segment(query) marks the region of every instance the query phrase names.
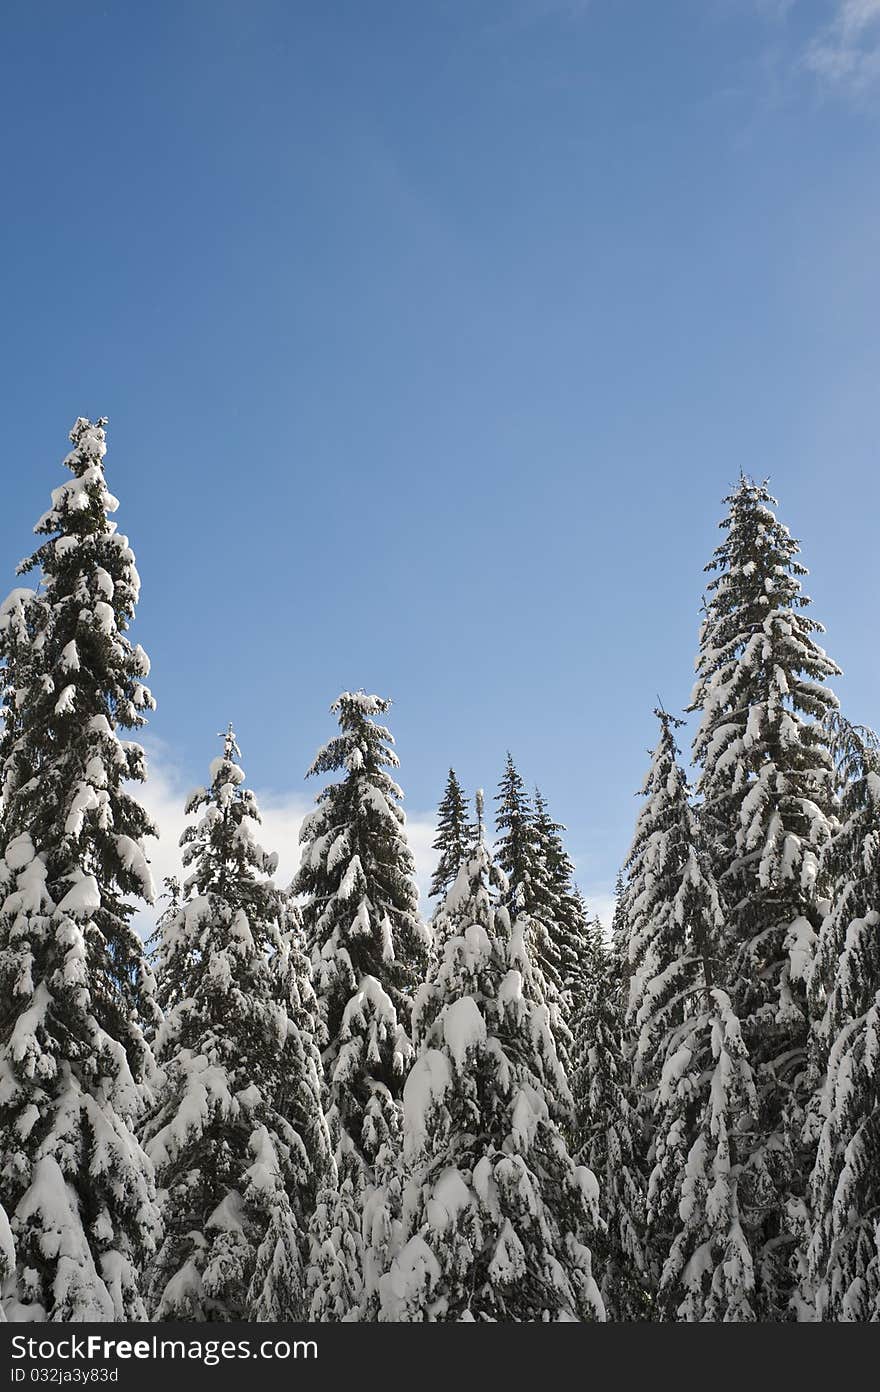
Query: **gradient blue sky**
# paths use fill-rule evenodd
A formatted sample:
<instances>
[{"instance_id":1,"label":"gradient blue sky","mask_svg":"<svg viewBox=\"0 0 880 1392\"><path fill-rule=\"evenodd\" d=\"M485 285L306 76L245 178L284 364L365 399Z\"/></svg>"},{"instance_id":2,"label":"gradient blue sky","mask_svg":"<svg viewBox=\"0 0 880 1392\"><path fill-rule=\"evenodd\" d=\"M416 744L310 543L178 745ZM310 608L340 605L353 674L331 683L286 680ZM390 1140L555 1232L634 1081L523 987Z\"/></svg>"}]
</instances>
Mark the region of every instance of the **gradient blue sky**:
<instances>
[{"instance_id":1,"label":"gradient blue sky","mask_svg":"<svg viewBox=\"0 0 880 1392\"><path fill-rule=\"evenodd\" d=\"M304 769L332 728L326 706L342 686L390 694L408 809L419 818L434 806L451 761L468 787L495 784L507 747L567 824L582 883L601 901L629 842L657 694L673 709L689 697L703 579L725 493L740 469L770 478L784 518L800 538L828 648L846 672L837 689L854 718L880 723L877 424L880 374L880 0L371 0L156 0L149 5L5 1L2 48L4 481L0 544L9 579L54 486L75 415L110 416L108 477L145 581L137 635L153 658L153 753L171 791L200 778L228 718L237 722L251 783L299 807Z\"/></svg>"}]
</instances>

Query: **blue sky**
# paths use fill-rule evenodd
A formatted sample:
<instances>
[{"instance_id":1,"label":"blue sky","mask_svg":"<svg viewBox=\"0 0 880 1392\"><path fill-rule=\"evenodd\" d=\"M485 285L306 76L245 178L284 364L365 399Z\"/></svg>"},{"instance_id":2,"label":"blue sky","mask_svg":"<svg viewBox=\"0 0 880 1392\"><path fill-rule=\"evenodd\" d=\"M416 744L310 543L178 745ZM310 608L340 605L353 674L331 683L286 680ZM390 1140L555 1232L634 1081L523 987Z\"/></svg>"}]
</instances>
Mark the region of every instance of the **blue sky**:
<instances>
[{"instance_id":1,"label":"blue sky","mask_svg":"<svg viewBox=\"0 0 880 1392\"><path fill-rule=\"evenodd\" d=\"M301 775L332 727L326 707L343 686L390 694L408 806L422 844L450 761L469 788L495 785L507 747L567 825L583 885L603 904L629 841L657 696L676 709L690 694L704 564L715 544L722 497L741 469L769 479L803 551L828 648L847 674L836 687L853 717L880 723L878 516L880 0L465 0L107 4L6 3L2 57L4 486L0 541L9 579L59 473L74 416L109 415L108 477L145 581L137 635L153 659L155 792L166 816L216 751L215 732L235 720L253 785L270 796L285 835L311 792Z\"/></svg>"}]
</instances>

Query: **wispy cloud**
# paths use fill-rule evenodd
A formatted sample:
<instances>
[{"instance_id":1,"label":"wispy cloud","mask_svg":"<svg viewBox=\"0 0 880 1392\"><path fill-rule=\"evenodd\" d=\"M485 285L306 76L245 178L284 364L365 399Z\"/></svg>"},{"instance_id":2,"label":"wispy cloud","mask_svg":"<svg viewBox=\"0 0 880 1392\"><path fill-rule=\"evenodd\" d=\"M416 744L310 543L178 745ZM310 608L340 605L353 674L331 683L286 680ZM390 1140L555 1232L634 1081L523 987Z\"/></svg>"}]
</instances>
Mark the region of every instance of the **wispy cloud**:
<instances>
[{"instance_id":1,"label":"wispy cloud","mask_svg":"<svg viewBox=\"0 0 880 1392\"><path fill-rule=\"evenodd\" d=\"M835 10L832 20L808 44L803 57L803 65L827 85L862 93L880 78L880 0L835 0Z\"/></svg>"}]
</instances>

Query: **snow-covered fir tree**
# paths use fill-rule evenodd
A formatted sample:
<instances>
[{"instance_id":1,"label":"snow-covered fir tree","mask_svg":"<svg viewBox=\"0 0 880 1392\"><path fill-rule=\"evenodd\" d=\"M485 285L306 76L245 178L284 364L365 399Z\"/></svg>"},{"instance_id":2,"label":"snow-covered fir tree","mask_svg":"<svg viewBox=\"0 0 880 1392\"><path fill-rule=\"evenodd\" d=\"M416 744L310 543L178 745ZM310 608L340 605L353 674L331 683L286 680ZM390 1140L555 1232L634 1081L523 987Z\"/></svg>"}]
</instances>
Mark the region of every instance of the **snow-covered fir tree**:
<instances>
[{"instance_id":1,"label":"snow-covered fir tree","mask_svg":"<svg viewBox=\"0 0 880 1392\"><path fill-rule=\"evenodd\" d=\"M757 1094L758 1114L754 1127L740 1137L740 1216L755 1264L754 1315L761 1320L789 1319L798 1275L798 1244L805 1221L805 1186L811 1163L804 1119L809 1096L807 1059L808 1019L806 984L824 894L822 858L830 837L833 808L832 765L824 719L837 703L824 681L839 671L816 640L822 626L807 615L798 545L772 511L775 501L764 486L743 478L727 501L726 537L713 556L692 703L700 718L694 745L702 830L724 907L725 984L734 1014L739 1020Z\"/></svg>"},{"instance_id":2,"label":"snow-covered fir tree","mask_svg":"<svg viewBox=\"0 0 880 1392\"><path fill-rule=\"evenodd\" d=\"M455 879L448 889L432 920L434 959L435 968L442 962L446 941L461 936L469 925L488 914L491 903L505 903L509 895L509 881L495 859L487 853L485 872L476 882L472 876L472 863L475 855L481 855L481 847L485 848L484 811L484 792L479 788L475 795L476 820L473 824L473 832L469 852L459 867Z\"/></svg>"},{"instance_id":3,"label":"snow-covered fir tree","mask_svg":"<svg viewBox=\"0 0 880 1392\"><path fill-rule=\"evenodd\" d=\"M546 1006L535 996L529 954L521 924L511 926L507 909L493 901L489 855L480 825L477 846L450 892L449 914L471 921L445 944L442 962L418 995L413 1021L418 1055L404 1089L406 1174L401 1229L390 1266L380 1283L381 1318L394 1321L573 1320L605 1318L593 1272L587 1234L597 1226L596 1181L587 1168L573 1163L563 1133L571 1117L571 1100L556 1052Z\"/></svg>"},{"instance_id":4,"label":"snow-covered fir tree","mask_svg":"<svg viewBox=\"0 0 880 1392\"><path fill-rule=\"evenodd\" d=\"M752 1077L737 1018L726 992L717 986L725 921L678 756L674 732L682 723L661 709L656 712L662 728L644 787L645 800L638 819L618 928L628 939L630 960L628 1032L643 1134L649 1134L645 1240L647 1265L655 1290L651 1303L655 1319L738 1321L753 1319L754 1263L739 1217L739 1147L743 1133L753 1129L756 1106Z\"/></svg>"},{"instance_id":5,"label":"snow-covered fir tree","mask_svg":"<svg viewBox=\"0 0 880 1392\"><path fill-rule=\"evenodd\" d=\"M656 1300L657 1317L692 1322L753 1322L755 1272L751 1249L740 1220L739 1199L740 1160L738 1152L742 1136L756 1112L757 1100L739 1022L723 989L710 987L701 1008L686 1018L668 1047L656 1097L659 1126L649 1190L649 1213L657 1201L657 1194L673 1201L677 1219L670 1249L662 1268Z\"/></svg>"},{"instance_id":6,"label":"snow-covered fir tree","mask_svg":"<svg viewBox=\"0 0 880 1392\"><path fill-rule=\"evenodd\" d=\"M515 905L521 912L530 913L532 909L532 880L535 872L536 856L533 807L523 780L509 751L506 756L505 768L494 800L497 804L495 817L496 831L494 858L507 879L509 905Z\"/></svg>"},{"instance_id":7,"label":"snow-covered fir tree","mask_svg":"<svg viewBox=\"0 0 880 1392\"><path fill-rule=\"evenodd\" d=\"M212 762L210 784L189 796L185 812L198 815L180 838L187 875L180 900L163 917L159 950L160 982L168 1010L155 1047L166 1078L147 1135L162 1202L165 1236L150 1274L150 1303L154 1319L216 1322L238 1320L302 1320L307 1312L304 1269L308 1222L329 1165L329 1142L323 1114L321 1061L316 1040L317 1011L305 956L296 941L300 931L298 915L271 880L278 858L263 851L255 838L260 809L247 787L232 727L224 735L223 753Z\"/></svg>"},{"instance_id":8,"label":"snow-covered fir tree","mask_svg":"<svg viewBox=\"0 0 880 1392\"><path fill-rule=\"evenodd\" d=\"M621 901L618 934L627 944L629 971L625 1036L641 1136L648 1136L645 1245L646 1269L657 1290L653 1303L655 1317L696 1318L696 1288L689 1306L683 1301L679 1278L693 1254L681 1233L687 1210L690 1235L705 1221L705 1214L694 1198L685 1205L682 1184L690 1156L696 1165L706 1106L703 1083L708 1074L712 1015L721 1005L712 998L723 917L717 890L706 862L685 776L679 764L674 732L683 723L659 708L660 734L643 788L644 799L626 868L627 880ZM696 1268L688 1267L685 1280L689 1292ZM710 1285L715 1273L707 1268L699 1274ZM733 1015L728 1008L729 1035L734 1032Z\"/></svg>"},{"instance_id":9,"label":"snow-covered fir tree","mask_svg":"<svg viewBox=\"0 0 880 1392\"><path fill-rule=\"evenodd\" d=\"M527 939L533 975L539 995L548 1005L558 1052L565 1068L569 1066L570 1034L567 1021L570 1012L573 963L577 941L586 924L586 912L572 881L573 868L561 841L562 826L551 819L542 798L534 807L509 752L497 795L495 859L509 884L504 901L513 919L521 918Z\"/></svg>"},{"instance_id":10,"label":"snow-covered fir tree","mask_svg":"<svg viewBox=\"0 0 880 1392\"><path fill-rule=\"evenodd\" d=\"M8 1216L1 1202L0 1205L0 1322L6 1322L5 1306L7 1299L14 1294L14 1285L16 1269L15 1244Z\"/></svg>"},{"instance_id":11,"label":"snow-covered fir tree","mask_svg":"<svg viewBox=\"0 0 880 1392\"><path fill-rule=\"evenodd\" d=\"M176 874L163 878L163 892L158 896L157 904L162 906L157 918L155 928L147 940L151 963L155 968L161 961L164 930L178 915L184 895L182 881ZM160 1013L159 1024L181 998L181 992L185 986L180 977L167 976L160 971L156 984L155 994Z\"/></svg>"},{"instance_id":12,"label":"snow-covered fir tree","mask_svg":"<svg viewBox=\"0 0 880 1392\"><path fill-rule=\"evenodd\" d=\"M574 1134L577 1160L588 1167L599 1183L601 1219L593 1244L602 1297L610 1320L639 1321L651 1318L644 1240L645 1214L645 1143L632 1092L629 1063L623 1052L624 977L618 952L605 942L600 923L589 923L581 957L581 972L573 993L571 1089L575 1104Z\"/></svg>"},{"instance_id":13,"label":"snow-covered fir tree","mask_svg":"<svg viewBox=\"0 0 880 1392\"><path fill-rule=\"evenodd\" d=\"M334 704L341 733L317 754L310 775L341 771L342 777L324 788L301 830L302 859L293 890L303 897L303 919L319 1007L321 1041L328 1094L328 1121L333 1139L338 1183L323 1193L311 1229L312 1258L309 1275L311 1317L324 1320L353 1317L371 1297L364 1285L364 1256L360 1224L371 1190L381 1188L393 1209L393 1171L401 1141L401 1091L412 1054L409 1030L412 1000L427 967L431 936L419 917L413 858L406 838L401 789L386 770L398 766L391 733L373 718L389 709L389 700L359 692L344 692Z\"/></svg>"},{"instance_id":14,"label":"snow-covered fir tree","mask_svg":"<svg viewBox=\"0 0 880 1392\"><path fill-rule=\"evenodd\" d=\"M565 1019L569 1019L582 980L584 959L590 957L592 948L601 938L598 921L590 916L583 898L574 881L574 866L563 842L564 825L553 820L543 796L537 788L534 794L532 824L532 839L534 862L531 879L531 914L543 924L543 933L535 945L544 976L552 982L557 991Z\"/></svg>"},{"instance_id":15,"label":"snow-covered fir tree","mask_svg":"<svg viewBox=\"0 0 880 1392\"><path fill-rule=\"evenodd\" d=\"M705 991L704 970L711 987L711 948L722 919L717 891L699 850L699 834L690 801L688 784L678 760L675 731L683 723L662 709L656 710L661 729L642 790L643 803L638 815L633 842L625 868L627 877L622 904L629 967L627 1029L631 1035L633 1080L650 1112L668 1042L683 1019L693 1014L700 991Z\"/></svg>"},{"instance_id":16,"label":"snow-covered fir tree","mask_svg":"<svg viewBox=\"0 0 880 1392\"><path fill-rule=\"evenodd\" d=\"M838 717L832 723L832 746L840 783L840 818L826 859L832 882L831 904L820 931L810 983L816 1018L815 1047L824 1076L818 1092L819 1131L816 1161L811 1179L811 1209L807 1282L818 1320L880 1321L880 1001L880 748L873 732Z\"/></svg>"},{"instance_id":17,"label":"snow-covered fir tree","mask_svg":"<svg viewBox=\"0 0 880 1392\"><path fill-rule=\"evenodd\" d=\"M432 898L444 897L456 878L462 865L469 856L473 844L474 828L469 817L467 800L454 769L450 768L443 796L438 808L436 837L431 847L440 855L432 877L429 893Z\"/></svg>"},{"instance_id":18,"label":"snow-covered fir tree","mask_svg":"<svg viewBox=\"0 0 880 1392\"><path fill-rule=\"evenodd\" d=\"M148 657L128 636L140 589L134 554L110 517L118 505L104 481L105 422L79 418L71 431L72 449L64 462L72 477L53 491L51 507L34 528L42 542L19 571L39 573L41 592L28 598L19 590L3 608L0 641L3 663L4 725L0 749L3 807L0 822L0 1160L4 1202L17 1253L16 1271L3 1285L8 1320L126 1320L144 1318L139 1272L153 1252L159 1229L151 1168L134 1130L145 1105L149 1057L142 1026L155 1018L151 974L132 924L133 898L154 896L142 839L155 831L129 786L145 775L143 751L119 733L140 728L154 703L146 684Z\"/></svg>"},{"instance_id":19,"label":"snow-covered fir tree","mask_svg":"<svg viewBox=\"0 0 880 1392\"><path fill-rule=\"evenodd\" d=\"M21 737L28 715L25 705L26 694L39 678L37 670L42 644L34 645L33 641L44 618L44 611L38 588L15 587L0 605L0 719L2 723L2 749L12 751ZM7 822L4 817L0 822L0 836L4 836ZM0 785L0 809L2 805L3 789ZM10 764L8 777L14 770Z\"/></svg>"},{"instance_id":20,"label":"snow-covered fir tree","mask_svg":"<svg viewBox=\"0 0 880 1392\"><path fill-rule=\"evenodd\" d=\"M308 775L342 771L342 778L324 787L301 829L302 856L293 890L303 897L303 925L310 952L324 1038L325 1062L333 1103L346 1130L365 1155L374 1156L380 1139L383 1096L400 1097L412 1000L427 963L430 938L419 916L413 857L406 838L401 789L386 770L398 766L391 733L372 718L387 711L390 701L362 692L344 692L331 707L339 718L340 734L318 752Z\"/></svg>"}]
</instances>

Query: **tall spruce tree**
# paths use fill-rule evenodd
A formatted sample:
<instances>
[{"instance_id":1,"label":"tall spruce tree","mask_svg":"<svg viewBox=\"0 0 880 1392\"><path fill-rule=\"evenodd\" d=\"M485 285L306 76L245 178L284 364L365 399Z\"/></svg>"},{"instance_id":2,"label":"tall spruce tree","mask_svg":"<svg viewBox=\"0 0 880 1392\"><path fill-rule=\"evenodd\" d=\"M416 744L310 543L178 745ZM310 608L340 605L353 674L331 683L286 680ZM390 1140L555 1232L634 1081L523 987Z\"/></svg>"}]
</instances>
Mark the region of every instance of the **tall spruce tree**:
<instances>
[{"instance_id":1,"label":"tall spruce tree","mask_svg":"<svg viewBox=\"0 0 880 1392\"><path fill-rule=\"evenodd\" d=\"M118 732L141 728L154 702L144 682L150 668L146 654L128 639L140 586L132 549L109 516L119 506L104 482L105 422L79 418L71 431L72 450L64 462L73 477L52 493L52 505L34 529L43 540L19 571L39 573L43 591L28 598L19 591L4 608L0 646L3 663L4 725L0 748L3 801L0 835L0 1158L3 1196L17 1251L16 1275L5 1282L6 1315L11 1320L130 1320L144 1317L138 1273L155 1248L158 1228L151 1167L138 1142L135 1129L145 1103L149 1054L142 1025L155 1017L151 974L132 922L132 898L154 896L142 839L155 831L129 786L145 778L144 752Z\"/></svg>"},{"instance_id":2,"label":"tall spruce tree","mask_svg":"<svg viewBox=\"0 0 880 1392\"><path fill-rule=\"evenodd\" d=\"M532 884L536 869L536 855L533 808L523 780L509 751L506 756L505 769L499 784L496 796L496 838L494 857L508 881L508 901L516 912L531 913L533 907Z\"/></svg>"},{"instance_id":3,"label":"tall spruce tree","mask_svg":"<svg viewBox=\"0 0 880 1392\"><path fill-rule=\"evenodd\" d=\"M833 807L832 768L824 719L837 703L824 682L839 671L815 639L822 626L807 615L798 545L772 511L775 501L764 486L743 478L727 501L726 536L706 568L715 574L709 585L692 704L701 717L694 744L703 831L725 910L724 953L730 1006L739 1020L757 1091L757 1122L740 1137L740 1209L742 1226L754 1258L756 1318L763 1320L789 1319L798 1273L798 1240L804 1220L804 1190L811 1163L804 1119L808 1098L806 981L824 894L822 856L830 838Z\"/></svg>"},{"instance_id":4,"label":"tall spruce tree","mask_svg":"<svg viewBox=\"0 0 880 1392\"><path fill-rule=\"evenodd\" d=\"M815 1317L823 1320L880 1321L880 1014L880 748L873 732L838 717L830 725L840 789L840 820L826 857L832 881L831 904L820 931L810 983L816 1018L815 1047L823 1077L818 1093L819 1129L817 1155L812 1175L807 1287L815 1302Z\"/></svg>"},{"instance_id":5,"label":"tall spruce tree","mask_svg":"<svg viewBox=\"0 0 880 1392\"><path fill-rule=\"evenodd\" d=\"M301 829L302 856L293 891L303 896L303 927L310 952L323 1036L324 1057L331 1100L345 1130L369 1164L374 1160L389 1125L388 1110L400 1097L409 1049L407 1038L413 996L426 968L430 938L419 916L414 861L406 838L401 789L385 770L399 766L390 732L372 718L387 711L390 701L360 692L344 692L330 708L339 715L340 734L319 752L309 770L309 776L342 770L343 778L324 787Z\"/></svg>"},{"instance_id":6,"label":"tall spruce tree","mask_svg":"<svg viewBox=\"0 0 880 1392\"><path fill-rule=\"evenodd\" d=\"M8 1217L4 1207L0 1202L0 1322L7 1322L5 1308L7 1300L14 1295L14 1286L16 1270L15 1243Z\"/></svg>"},{"instance_id":7,"label":"tall spruce tree","mask_svg":"<svg viewBox=\"0 0 880 1392\"><path fill-rule=\"evenodd\" d=\"M589 960L593 947L602 938L597 919L590 917L585 903L574 881L574 866L562 840L566 827L551 818L544 796L535 788L532 821L532 841L535 861L531 883L532 915L542 922L544 930L536 947L542 972L556 987L564 1017L568 1021L582 980L584 960Z\"/></svg>"},{"instance_id":8,"label":"tall spruce tree","mask_svg":"<svg viewBox=\"0 0 880 1392\"><path fill-rule=\"evenodd\" d=\"M561 840L562 825L552 821L542 798L535 808L509 752L496 799L496 860L509 885L504 900L512 919L521 919L527 940L535 988L550 1010L555 1042L564 1067L569 1068L571 1040L568 1019L571 1010L572 958L579 935L583 932L586 915L572 880L573 868Z\"/></svg>"},{"instance_id":9,"label":"tall spruce tree","mask_svg":"<svg viewBox=\"0 0 880 1392\"><path fill-rule=\"evenodd\" d=\"M643 788L644 800L626 867L627 880L620 906L618 937L626 940L629 970L625 1035L641 1135L651 1137L646 1156L647 1175L645 1247L647 1273L657 1290L653 1303L654 1316L667 1319L682 1303L676 1282L686 1259L667 1264L683 1223L682 1181L689 1155L701 1129L704 1104L700 1083L706 1073L711 991L715 983L717 944L723 922L719 897L703 853L686 779L679 763L674 731L683 723L661 708L655 712L661 728ZM703 1212L692 1215L691 1226L696 1229ZM697 1318L693 1303L684 1317Z\"/></svg>"},{"instance_id":10,"label":"tall spruce tree","mask_svg":"<svg viewBox=\"0 0 880 1392\"><path fill-rule=\"evenodd\" d=\"M341 733L317 754L309 775L342 771L342 778L324 788L301 830L302 856L293 891L303 896L303 919L317 996L337 1183L322 1193L311 1227L310 1310L314 1319L329 1320L363 1316L371 1292L363 1287L364 1255L361 1219L373 1188L389 1185L401 1141L401 1091L413 1050L408 1034L413 996L426 968L431 937L419 918L413 859L406 838L401 789L385 770L398 765L390 732L372 718L387 711L390 701L362 692L344 692L331 707L338 716Z\"/></svg>"},{"instance_id":11,"label":"tall spruce tree","mask_svg":"<svg viewBox=\"0 0 880 1392\"><path fill-rule=\"evenodd\" d=\"M739 1142L742 1129L753 1124L755 1101L752 1077L737 1018L726 993L717 986L724 917L675 745L674 730L682 724L662 709L656 712L662 728L644 787L645 798L628 864L628 881L622 898L618 934L628 938L630 965L628 1023L634 1087L641 1112L643 1134L649 1134L645 1242L648 1270L655 1288L651 1303L654 1318L693 1321L740 1321L753 1319L754 1263L739 1216Z\"/></svg>"},{"instance_id":12,"label":"tall spruce tree","mask_svg":"<svg viewBox=\"0 0 880 1392\"><path fill-rule=\"evenodd\" d=\"M439 853L439 859L431 881L429 893L432 898L442 898L455 881L461 867L468 858L473 844L474 828L469 818L467 800L454 769L450 768L443 797L439 805L437 820L437 833L432 848Z\"/></svg>"},{"instance_id":13,"label":"tall spruce tree","mask_svg":"<svg viewBox=\"0 0 880 1392\"><path fill-rule=\"evenodd\" d=\"M694 1322L753 1322L755 1275L751 1249L740 1220L738 1150L744 1126L750 1124L757 1106L752 1073L743 1043L741 1028L725 991L710 986L700 1007L687 1017L668 1046L656 1098L658 1125L654 1167L649 1184L649 1214L673 1211L671 1246L661 1269L656 1305L658 1318Z\"/></svg>"},{"instance_id":14,"label":"tall spruce tree","mask_svg":"<svg viewBox=\"0 0 880 1392\"><path fill-rule=\"evenodd\" d=\"M645 1246L645 1142L634 1100L628 1062L623 1052L624 978L619 953L606 943L598 921L589 924L582 950L580 976L573 993L571 1089L575 1103L576 1158L594 1174L599 1184L601 1221L592 1246L608 1318L617 1321L639 1321L651 1318Z\"/></svg>"},{"instance_id":15,"label":"tall spruce tree","mask_svg":"<svg viewBox=\"0 0 880 1392\"><path fill-rule=\"evenodd\" d=\"M491 862L480 827L477 848L450 892L449 913L467 926L446 941L442 963L419 993L413 1018L418 1057L404 1087L406 1180L400 1239L381 1286L381 1318L394 1321L555 1320L602 1319L605 1313L592 1273L587 1234L597 1224L595 1178L572 1161L562 1131L570 1121L571 1099L556 1053L547 1008L535 995L528 950L521 924L511 927L507 909L497 905L491 887Z\"/></svg>"},{"instance_id":16,"label":"tall spruce tree","mask_svg":"<svg viewBox=\"0 0 880 1392\"><path fill-rule=\"evenodd\" d=\"M183 859L189 869L181 902L163 917L159 950L160 978L169 1009L156 1043L166 1081L148 1131L148 1146L160 1188L166 1232L150 1278L151 1309L160 1321L302 1320L307 1313L304 1272L309 1217L329 1163L329 1144L322 1107L320 1058L315 1037L317 1012L305 957L296 942L299 918L270 879L278 859L260 848L253 831L260 818L255 796L245 787L238 746L230 726L221 755L211 763L211 784L189 795L186 814L201 814L182 835Z\"/></svg>"},{"instance_id":17,"label":"tall spruce tree","mask_svg":"<svg viewBox=\"0 0 880 1392\"><path fill-rule=\"evenodd\" d=\"M688 784L679 763L674 731L683 724L663 709L655 711L661 729L642 791L644 801L637 819L635 835L626 866L627 880L622 904L629 968L627 1028L632 1037L633 1080L650 1112L667 1044L682 1021L693 1013L699 993L713 984L711 962L714 938L723 921L717 891L700 853L699 834L690 801Z\"/></svg>"},{"instance_id":18,"label":"tall spruce tree","mask_svg":"<svg viewBox=\"0 0 880 1392\"><path fill-rule=\"evenodd\" d=\"M509 894L509 881L495 859L488 853L485 843L484 810L484 792L479 788L475 795L476 816L470 847L432 920L435 970L443 962L446 942L462 935L466 927L473 921L482 921L481 916L488 915L491 905L505 902ZM485 853L485 873L474 880L472 874L474 856L483 857Z\"/></svg>"}]
</instances>

